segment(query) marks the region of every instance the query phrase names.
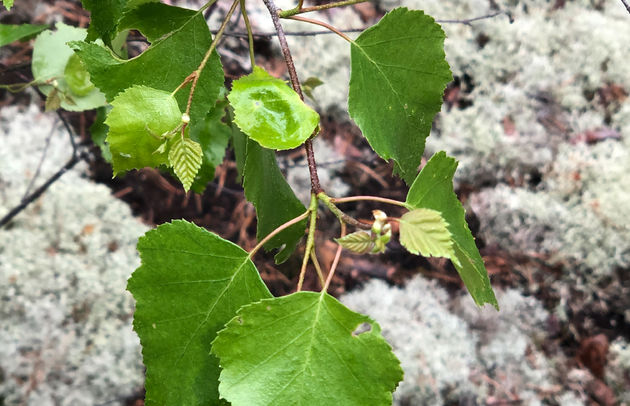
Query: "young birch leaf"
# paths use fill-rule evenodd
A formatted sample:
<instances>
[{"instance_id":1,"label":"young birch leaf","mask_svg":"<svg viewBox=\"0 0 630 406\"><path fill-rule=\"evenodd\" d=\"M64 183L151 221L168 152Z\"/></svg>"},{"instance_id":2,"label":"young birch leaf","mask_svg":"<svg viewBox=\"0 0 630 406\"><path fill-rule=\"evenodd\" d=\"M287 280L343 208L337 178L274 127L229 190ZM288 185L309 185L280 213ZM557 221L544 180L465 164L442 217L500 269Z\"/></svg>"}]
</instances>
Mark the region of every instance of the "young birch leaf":
<instances>
[{"instance_id":1,"label":"young birch leaf","mask_svg":"<svg viewBox=\"0 0 630 406\"><path fill-rule=\"evenodd\" d=\"M384 16L379 23L364 31L351 46L351 73L349 93L349 114L357 124L372 147L384 159L394 159L395 170L409 185L414 180L421 161L426 138L430 132L434 116L441 108L443 93L447 83L453 79L443 49L444 33L434 19L421 11L397 8Z\"/></svg>"},{"instance_id":2,"label":"young birch leaf","mask_svg":"<svg viewBox=\"0 0 630 406\"><path fill-rule=\"evenodd\" d=\"M105 106L97 109L96 112L96 117L94 123L90 126L89 133L94 144L99 147L102 156L105 161L111 164L112 162L112 157L109 145L105 142L109 128L105 123L106 117L109 111L111 111L111 106Z\"/></svg>"},{"instance_id":3,"label":"young birch leaf","mask_svg":"<svg viewBox=\"0 0 630 406\"><path fill-rule=\"evenodd\" d=\"M371 233L360 230L362 231L357 231L340 238L337 238L334 240L344 248L357 253L363 254L371 252L375 245L374 239L372 237Z\"/></svg>"},{"instance_id":4,"label":"young birch leaf","mask_svg":"<svg viewBox=\"0 0 630 406\"><path fill-rule=\"evenodd\" d=\"M289 87L285 82L270 75L262 68L255 66L253 73L234 82L228 98L234 110L234 121L242 131L265 148L281 150L296 148L309 138L315 130L319 122L319 115L302 101L294 90Z\"/></svg>"},{"instance_id":5,"label":"young birch leaf","mask_svg":"<svg viewBox=\"0 0 630 406\"><path fill-rule=\"evenodd\" d=\"M235 128L233 134L235 153L242 178L246 198L255 206L257 215L257 239L261 240L279 226L305 212L306 208L297 198L278 167L274 151L263 148L257 143ZM276 263L281 263L287 260L293 252L297 244L304 235L306 220L302 221L284 230L275 236L264 246L266 250L280 248L275 257Z\"/></svg>"},{"instance_id":6,"label":"young birch leaf","mask_svg":"<svg viewBox=\"0 0 630 406\"><path fill-rule=\"evenodd\" d=\"M18 40L24 40L29 38L39 33L48 28L47 25L20 24L18 25L0 24L0 47L11 43Z\"/></svg>"},{"instance_id":7,"label":"young birch leaf","mask_svg":"<svg viewBox=\"0 0 630 406\"><path fill-rule=\"evenodd\" d=\"M56 31L47 30L38 35L33 45L32 70L33 76L38 82L55 81L56 85L40 85L39 89L47 96L55 87L61 95L61 107L66 110L73 111L80 111L93 109L106 104L104 95L93 86L89 90L85 88L83 94L74 93L71 85L67 82L66 71L69 62L75 64L70 61L74 53L66 42L77 40L82 40L86 35L86 30L69 26L62 23L56 23ZM84 80L90 84L90 79L88 75ZM75 67L71 67L69 71L75 71ZM79 65L78 69L83 68Z\"/></svg>"},{"instance_id":8,"label":"young birch leaf","mask_svg":"<svg viewBox=\"0 0 630 406\"><path fill-rule=\"evenodd\" d=\"M448 229L448 225L439 212L431 209L416 209L406 213L399 219L400 227L400 242L409 252L427 257L432 256L450 258L457 262L453 248L453 244L451 238L451 234Z\"/></svg>"},{"instance_id":9,"label":"young birch leaf","mask_svg":"<svg viewBox=\"0 0 630 406\"><path fill-rule=\"evenodd\" d=\"M119 59L108 49L97 44L74 40L71 45L79 55L91 76L91 80L106 96L108 101L112 101L117 94L134 85L142 85L171 92L192 72L197 69L212 41L208 26L201 13L159 3L147 3L133 11L141 15L145 12L162 17L161 32L156 28L150 33L158 38L141 54L133 59L125 60ZM224 83L224 75L218 54L213 52L206 66L201 73L192 101L190 115L191 119L190 126L205 125L203 122L208 112L217 100ZM184 90L177 93L176 97L181 110L185 111L189 92ZM172 19L182 25L173 30ZM190 14L188 20L180 18L186 13ZM126 28L137 28L130 23ZM144 27L137 19L135 24Z\"/></svg>"},{"instance_id":10,"label":"young birch leaf","mask_svg":"<svg viewBox=\"0 0 630 406\"><path fill-rule=\"evenodd\" d=\"M481 306L487 302L498 309L498 304L490 283L486 268L465 219L465 210L453 190L453 178L457 165L457 161L449 157L443 151L435 154L424 167L413 183L407 195L406 203L415 208L424 208L439 211L444 219L448 224L448 229L452 236L455 258L453 262L459 274L477 305Z\"/></svg>"},{"instance_id":11,"label":"young birch leaf","mask_svg":"<svg viewBox=\"0 0 630 406\"><path fill-rule=\"evenodd\" d=\"M200 144L188 138L183 138L177 134L170 146L168 157L169 163L172 167L175 173L181 182L186 192L189 190L201 166L203 153Z\"/></svg>"},{"instance_id":12,"label":"young birch leaf","mask_svg":"<svg viewBox=\"0 0 630 406\"><path fill-rule=\"evenodd\" d=\"M368 317L351 311L331 296L324 293L301 292L282 297L265 300L243 307L219 334L212 344L212 352L220 359L221 371L219 393L234 406L299 405L388 406L392 404L392 393L403 376L403 372L391 348L381 335L379 325ZM364 323L371 325L369 331L356 334L355 330Z\"/></svg>"},{"instance_id":13,"label":"young birch leaf","mask_svg":"<svg viewBox=\"0 0 630 406\"><path fill-rule=\"evenodd\" d=\"M220 405L218 390L219 367L217 358L210 353L210 346L218 331L235 315L237 310L242 306L271 296L246 252L234 244L185 221L162 224L139 239L138 248L142 263L129 280L128 289L137 301L134 317L134 328L140 338L143 350L143 360L146 367L146 405L172 406L189 405Z\"/></svg>"},{"instance_id":14,"label":"young birch leaf","mask_svg":"<svg viewBox=\"0 0 630 406\"><path fill-rule=\"evenodd\" d=\"M164 141L161 136L177 128L181 121L181 114L176 100L170 93L144 86L134 86L119 94L111 103L113 107L105 122L109 127L109 132L106 139L111 151L114 174L145 167L155 167L169 163L166 153L156 153L156 151Z\"/></svg>"},{"instance_id":15,"label":"young birch leaf","mask_svg":"<svg viewBox=\"0 0 630 406\"><path fill-rule=\"evenodd\" d=\"M2 0L3 4L6 8L8 10L10 10L14 3L14 0Z\"/></svg>"},{"instance_id":16,"label":"young birch leaf","mask_svg":"<svg viewBox=\"0 0 630 406\"><path fill-rule=\"evenodd\" d=\"M76 54L72 54L69 59L64 69L64 78L73 94L79 96L86 96L96 87L91 83L89 74L82 64L80 59Z\"/></svg>"}]
</instances>

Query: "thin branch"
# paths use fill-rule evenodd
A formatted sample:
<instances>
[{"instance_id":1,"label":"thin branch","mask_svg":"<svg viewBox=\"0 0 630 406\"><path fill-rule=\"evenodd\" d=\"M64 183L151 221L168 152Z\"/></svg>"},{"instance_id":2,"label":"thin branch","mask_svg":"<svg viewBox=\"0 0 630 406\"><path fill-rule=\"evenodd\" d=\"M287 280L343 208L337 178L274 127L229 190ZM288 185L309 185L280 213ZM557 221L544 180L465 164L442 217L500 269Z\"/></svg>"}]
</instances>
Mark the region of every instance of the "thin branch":
<instances>
[{"instance_id":1,"label":"thin branch","mask_svg":"<svg viewBox=\"0 0 630 406\"><path fill-rule=\"evenodd\" d=\"M45 145L36 170L27 187L21 199L22 202L26 199L40 174L43 163L47 155L51 140L58 123L54 121L50 131L45 141Z\"/></svg>"},{"instance_id":2,"label":"thin branch","mask_svg":"<svg viewBox=\"0 0 630 406\"><path fill-rule=\"evenodd\" d=\"M212 53L215 49L224 32L231 17L236 8L239 3L239 0L234 0L232 5L228 12L212 42L210 47L206 53L198 68L195 70L189 95L186 110L186 114L190 114L193 96L200 76ZM205 7L212 3L215 0L209 2ZM189 80L188 77L183 81ZM183 134L184 129L182 129Z\"/></svg>"},{"instance_id":3,"label":"thin branch","mask_svg":"<svg viewBox=\"0 0 630 406\"><path fill-rule=\"evenodd\" d=\"M320 283L322 287L322 289L325 284L325 279L315 251L315 249L314 248L311 252L311 260L316 270Z\"/></svg>"},{"instance_id":4,"label":"thin branch","mask_svg":"<svg viewBox=\"0 0 630 406\"><path fill-rule=\"evenodd\" d=\"M0 228L9 223L13 218L27 207L31 203L38 198L55 182L64 174L71 169L83 158L79 156L73 156L66 164L53 175L43 184L32 193L22 200L20 204L8 212L0 221Z\"/></svg>"},{"instance_id":5,"label":"thin branch","mask_svg":"<svg viewBox=\"0 0 630 406\"><path fill-rule=\"evenodd\" d=\"M626 0L621 0L621 1L625 7L628 12L630 13L630 2L629 2Z\"/></svg>"},{"instance_id":6,"label":"thin branch","mask_svg":"<svg viewBox=\"0 0 630 406\"><path fill-rule=\"evenodd\" d=\"M280 18L287 18L299 14L315 11L319 11L333 8L346 6L361 3L368 1L369 0L347 0L336 2L326 4L302 8L302 0L300 0L298 6L292 9L279 12Z\"/></svg>"},{"instance_id":7,"label":"thin branch","mask_svg":"<svg viewBox=\"0 0 630 406\"><path fill-rule=\"evenodd\" d=\"M279 233L289 227L300 222L308 217L310 210L308 210L301 215L283 224L274 230L260 241L249 253L247 258L251 259L268 241L274 237Z\"/></svg>"},{"instance_id":8,"label":"thin branch","mask_svg":"<svg viewBox=\"0 0 630 406\"><path fill-rule=\"evenodd\" d=\"M309 258L311 253L314 248L314 239L316 227L317 217L317 197L313 192L311 195L311 201L309 207L310 216L310 220L306 245L302 264L298 280L297 287L297 292L301 291L303 284L305 276L307 266Z\"/></svg>"},{"instance_id":9,"label":"thin branch","mask_svg":"<svg viewBox=\"0 0 630 406\"><path fill-rule=\"evenodd\" d=\"M344 39L349 43L353 43L353 40L333 26L329 24L322 21L307 18L296 16L286 17L289 19L305 22L312 24L321 26L326 28Z\"/></svg>"},{"instance_id":10,"label":"thin branch","mask_svg":"<svg viewBox=\"0 0 630 406\"><path fill-rule=\"evenodd\" d=\"M365 223L355 219L342 211L337 207L333 203L331 198L322 192L318 196L319 200L321 200L342 223L348 224L364 230L371 230L372 226L371 224Z\"/></svg>"},{"instance_id":11,"label":"thin branch","mask_svg":"<svg viewBox=\"0 0 630 406\"><path fill-rule=\"evenodd\" d=\"M254 43L252 29L245 5L245 0L240 0L240 7L244 22L246 27L248 40L249 56L250 57L252 72L256 64L255 62Z\"/></svg>"},{"instance_id":12,"label":"thin branch","mask_svg":"<svg viewBox=\"0 0 630 406\"><path fill-rule=\"evenodd\" d=\"M494 18L501 15L505 15L509 18L509 22L513 22L513 17L508 11L501 11L468 19L450 19L434 20L438 23L447 24L457 24L472 25L471 23L486 19ZM337 34L329 30L324 30L320 31L296 31L284 32L285 36L312 36L333 34ZM253 32L252 34L255 38L266 39L277 36L277 32ZM224 35L226 36L242 38L248 38L248 34L244 32L225 32ZM346 33L356 33L365 31L368 27L363 28L343 29L338 30L339 32ZM211 33L216 34L216 30ZM625 2L628 0L621 0Z\"/></svg>"},{"instance_id":13,"label":"thin branch","mask_svg":"<svg viewBox=\"0 0 630 406\"><path fill-rule=\"evenodd\" d=\"M303 101L304 97L292 57L278 14L278 10L273 0L263 0L271 16L274 25L289 74L293 88ZM315 161L312 143L311 139L307 139L304 143L309 169L312 193L317 194L323 191L322 190L317 172L317 166ZM314 132L313 136L317 135Z\"/></svg>"},{"instance_id":14,"label":"thin branch","mask_svg":"<svg viewBox=\"0 0 630 406\"><path fill-rule=\"evenodd\" d=\"M391 199L374 196L350 196L352 197L336 198L330 198L332 203L344 203L360 201L372 201L394 205L400 206L408 209L412 208L407 203Z\"/></svg>"},{"instance_id":15,"label":"thin branch","mask_svg":"<svg viewBox=\"0 0 630 406\"><path fill-rule=\"evenodd\" d=\"M327 292L329 286L331 282L339 262L343 247L339 244L332 264L330 269L324 286L322 290L323 292ZM340 222L341 226L341 231L340 238L343 238L346 234L346 226L344 222Z\"/></svg>"}]
</instances>

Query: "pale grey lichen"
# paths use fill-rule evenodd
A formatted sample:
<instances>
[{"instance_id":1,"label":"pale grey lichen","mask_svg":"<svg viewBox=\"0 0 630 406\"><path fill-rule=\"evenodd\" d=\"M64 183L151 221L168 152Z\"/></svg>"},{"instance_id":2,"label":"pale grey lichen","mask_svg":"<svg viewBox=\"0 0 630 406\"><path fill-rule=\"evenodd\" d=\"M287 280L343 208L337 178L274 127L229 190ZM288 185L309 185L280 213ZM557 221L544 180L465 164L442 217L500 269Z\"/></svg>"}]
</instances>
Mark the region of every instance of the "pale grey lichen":
<instances>
[{"instance_id":1,"label":"pale grey lichen","mask_svg":"<svg viewBox=\"0 0 630 406\"><path fill-rule=\"evenodd\" d=\"M618 397L619 404L630 405L630 345L624 338L619 338L612 342L609 349L608 362L606 369L606 381Z\"/></svg>"},{"instance_id":2,"label":"pale grey lichen","mask_svg":"<svg viewBox=\"0 0 630 406\"><path fill-rule=\"evenodd\" d=\"M481 403L490 396L501 397L506 393L497 393L497 386L519 398L526 404L539 404L543 401L553 401L568 392L551 390L562 382L557 366L562 362L563 358L547 359L539 346L547 336L546 325L549 314L536 299L522 296L517 290L498 291L497 296L502 309L499 313L489 307L478 309L468 296L458 297L454 304L445 291L433 282L417 276L402 289L388 286L381 281L373 280L361 290L352 292L342 297L342 301L354 310L368 314L380 324L384 337L389 341L405 372L405 377L394 395L396 405L439 404L465 399L476 399ZM540 393L555 393L546 396Z\"/></svg>"},{"instance_id":3,"label":"pale grey lichen","mask_svg":"<svg viewBox=\"0 0 630 406\"><path fill-rule=\"evenodd\" d=\"M148 229L131 215L129 207L112 196L107 187L88 182L79 167L66 173L39 199L16 217L8 228L0 229L0 303L0 397L6 405L91 405L113 401L108 404L123 404L123 398L138 392L142 388L143 370L138 339L131 326L133 307L132 297L125 291L126 280L139 262L135 249L136 239ZM34 105L23 111L13 106L0 111L0 125L5 135L0 153L0 214L6 213L21 197L36 169L49 134L50 144L43 162L39 183L65 163L71 152L67 134L47 115L42 114Z\"/></svg>"}]
</instances>

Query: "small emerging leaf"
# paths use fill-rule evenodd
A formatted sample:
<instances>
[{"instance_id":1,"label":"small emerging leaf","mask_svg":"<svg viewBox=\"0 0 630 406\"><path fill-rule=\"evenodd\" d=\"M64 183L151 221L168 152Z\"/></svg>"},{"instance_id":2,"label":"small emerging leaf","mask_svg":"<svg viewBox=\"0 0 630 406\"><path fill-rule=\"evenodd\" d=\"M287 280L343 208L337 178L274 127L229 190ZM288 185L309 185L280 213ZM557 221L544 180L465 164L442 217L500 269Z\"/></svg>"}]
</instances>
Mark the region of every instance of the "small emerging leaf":
<instances>
[{"instance_id":1,"label":"small emerging leaf","mask_svg":"<svg viewBox=\"0 0 630 406\"><path fill-rule=\"evenodd\" d=\"M318 126L320 115L301 101L298 95L285 82L270 75L262 68L255 66L252 74L241 78L233 83L233 87L228 97L235 114L234 121L242 131L265 148L281 150L296 148L309 138Z\"/></svg>"},{"instance_id":2,"label":"small emerging leaf","mask_svg":"<svg viewBox=\"0 0 630 406\"><path fill-rule=\"evenodd\" d=\"M175 136L168 155L169 162L184 187L185 191L189 190L201 166L203 153L200 144L188 138L183 138L179 136Z\"/></svg>"},{"instance_id":3,"label":"small emerging leaf","mask_svg":"<svg viewBox=\"0 0 630 406\"><path fill-rule=\"evenodd\" d=\"M314 99L312 92L314 89L322 85L324 82L319 79L320 78L314 77L308 77L302 84L302 89L305 95L309 97L310 99Z\"/></svg>"},{"instance_id":4,"label":"small emerging leaf","mask_svg":"<svg viewBox=\"0 0 630 406\"><path fill-rule=\"evenodd\" d=\"M68 60L64 70L64 77L72 93L78 96L86 96L96 87L91 83L89 74L83 65L77 54L73 54Z\"/></svg>"},{"instance_id":5,"label":"small emerging leaf","mask_svg":"<svg viewBox=\"0 0 630 406\"><path fill-rule=\"evenodd\" d=\"M48 95L45 102L45 111L48 112L50 111L54 111L60 108L61 104L61 99L58 88L53 88Z\"/></svg>"},{"instance_id":6,"label":"small emerging leaf","mask_svg":"<svg viewBox=\"0 0 630 406\"><path fill-rule=\"evenodd\" d=\"M234 406L302 405L387 406L392 405L392 393L403 376L403 372L389 345L381 335L379 325L368 317L352 311L328 294L311 292L299 292L283 297L264 300L241 308L237 314L218 335L212 344L212 352L219 357L222 369L219 388L220 395ZM369 330L357 334L357 328L364 323L370 326Z\"/></svg>"},{"instance_id":7,"label":"small emerging leaf","mask_svg":"<svg viewBox=\"0 0 630 406\"><path fill-rule=\"evenodd\" d=\"M3 4L6 8L8 10L10 10L13 5L14 1L15 0L2 0Z\"/></svg>"},{"instance_id":8,"label":"small emerging leaf","mask_svg":"<svg viewBox=\"0 0 630 406\"><path fill-rule=\"evenodd\" d=\"M375 244L373 239L371 233L364 231L357 231L340 238L334 240L344 248L350 251L358 253L363 254L371 252Z\"/></svg>"},{"instance_id":9,"label":"small emerging leaf","mask_svg":"<svg viewBox=\"0 0 630 406\"><path fill-rule=\"evenodd\" d=\"M435 210L427 209L416 209L406 213L399 219L400 227L400 242L409 252L427 257L431 256L451 258L454 262L458 262L453 249L453 244L451 240L451 234L448 229L448 225L439 212Z\"/></svg>"},{"instance_id":10,"label":"small emerging leaf","mask_svg":"<svg viewBox=\"0 0 630 406\"><path fill-rule=\"evenodd\" d=\"M168 164L168 158L165 153L160 154L155 152L163 141L162 136L176 129L181 121L181 114L177 102L171 93L143 86L134 86L119 94L111 103L113 107L105 122L109 127L109 132L106 140L110 147L114 172L116 174L132 169L147 167L155 167Z\"/></svg>"}]
</instances>

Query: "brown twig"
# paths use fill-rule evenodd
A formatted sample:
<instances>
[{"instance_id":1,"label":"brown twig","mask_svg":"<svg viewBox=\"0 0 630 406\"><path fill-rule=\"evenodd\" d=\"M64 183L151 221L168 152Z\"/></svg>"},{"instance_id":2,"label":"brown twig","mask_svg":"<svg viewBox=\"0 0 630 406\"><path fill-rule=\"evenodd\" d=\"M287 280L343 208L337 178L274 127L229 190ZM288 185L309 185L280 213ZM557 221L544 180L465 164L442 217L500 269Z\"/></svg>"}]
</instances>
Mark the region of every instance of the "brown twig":
<instances>
[{"instance_id":1,"label":"brown twig","mask_svg":"<svg viewBox=\"0 0 630 406\"><path fill-rule=\"evenodd\" d=\"M292 86L301 99L304 100L304 97L289 47L287 42L286 37L278 16L278 10L273 0L263 0L271 16L278 38L289 74ZM315 160L311 138L304 143L308 163L311 183L312 193L317 194L323 191L321 187L317 172L317 166ZM317 135L314 132L313 136Z\"/></svg>"},{"instance_id":2,"label":"brown twig","mask_svg":"<svg viewBox=\"0 0 630 406\"><path fill-rule=\"evenodd\" d=\"M630 3L626 0L621 0L621 1L625 7L628 12L630 13Z\"/></svg>"}]
</instances>

